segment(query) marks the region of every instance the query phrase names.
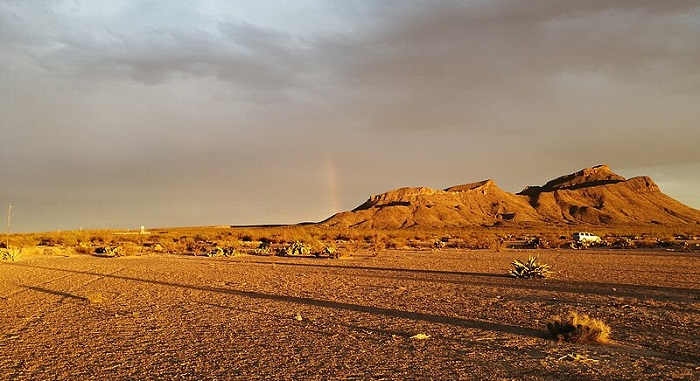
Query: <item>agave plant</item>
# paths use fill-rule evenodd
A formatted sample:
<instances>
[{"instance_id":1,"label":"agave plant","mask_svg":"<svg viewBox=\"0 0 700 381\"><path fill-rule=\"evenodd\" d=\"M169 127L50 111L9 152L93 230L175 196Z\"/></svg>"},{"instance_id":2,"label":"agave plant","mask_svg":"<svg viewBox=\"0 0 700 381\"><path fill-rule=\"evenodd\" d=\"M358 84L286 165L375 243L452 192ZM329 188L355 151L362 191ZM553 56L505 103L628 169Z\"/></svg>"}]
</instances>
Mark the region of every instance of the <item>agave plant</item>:
<instances>
[{"instance_id":1,"label":"agave plant","mask_svg":"<svg viewBox=\"0 0 700 381\"><path fill-rule=\"evenodd\" d=\"M6 249L2 249L2 254L0 255L0 259L5 260L13 261L13 262L21 255L22 249L20 248L14 248L10 246Z\"/></svg>"},{"instance_id":2,"label":"agave plant","mask_svg":"<svg viewBox=\"0 0 700 381\"><path fill-rule=\"evenodd\" d=\"M538 262L539 256L535 257L529 256L527 261L522 262L516 259L511 264L515 267L509 271L509 275L513 277L530 279L531 278L546 278L552 273L549 269L549 265Z\"/></svg>"}]
</instances>

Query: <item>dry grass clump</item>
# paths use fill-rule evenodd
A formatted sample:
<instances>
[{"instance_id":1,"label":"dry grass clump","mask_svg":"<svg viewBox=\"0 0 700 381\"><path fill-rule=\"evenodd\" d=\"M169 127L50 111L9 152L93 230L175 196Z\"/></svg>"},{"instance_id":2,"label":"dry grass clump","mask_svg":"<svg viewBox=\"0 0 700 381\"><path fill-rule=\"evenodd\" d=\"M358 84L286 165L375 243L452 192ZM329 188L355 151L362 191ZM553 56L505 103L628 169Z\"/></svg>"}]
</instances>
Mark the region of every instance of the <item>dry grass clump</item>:
<instances>
[{"instance_id":1,"label":"dry grass clump","mask_svg":"<svg viewBox=\"0 0 700 381\"><path fill-rule=\"evenodd\" d=\"M557 316L547 323L547 329L556 340L577 343L607 343L610 341L609 336L612 329L603 322L584 314L580 314L571 310L568 314Z\"/></svg>"}]
</instances>

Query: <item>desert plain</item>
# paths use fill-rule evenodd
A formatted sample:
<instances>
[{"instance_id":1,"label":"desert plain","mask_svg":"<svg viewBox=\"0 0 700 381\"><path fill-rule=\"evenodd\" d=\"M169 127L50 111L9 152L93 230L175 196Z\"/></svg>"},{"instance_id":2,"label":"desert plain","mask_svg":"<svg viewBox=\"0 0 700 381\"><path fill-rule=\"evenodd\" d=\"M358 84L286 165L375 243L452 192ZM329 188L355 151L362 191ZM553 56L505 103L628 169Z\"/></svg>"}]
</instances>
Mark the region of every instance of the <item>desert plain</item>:
<instances>
[{"instance_id":1,"label":"desert plain","mask_svg":"<svg viewBox=\"0 0 700 381\"><path fill-rule=\"evenodd\" d=\"M251 255L215 258L155 253L110 258L87 254L23 255L15 261L0 261L0 378L10 380L565 380L700 380L700 257L697 253L658 249L612 250L531 249L475 250L447 248L443 249L360 251L339 259ZM552 317L573 310L600 319L611 327L611 342L603 345L558 342L547 333L546 324ZM556 272L548 279L519 279L506 276L514 258L524 259L536 254Z\"/></svg>"}]
</instances>

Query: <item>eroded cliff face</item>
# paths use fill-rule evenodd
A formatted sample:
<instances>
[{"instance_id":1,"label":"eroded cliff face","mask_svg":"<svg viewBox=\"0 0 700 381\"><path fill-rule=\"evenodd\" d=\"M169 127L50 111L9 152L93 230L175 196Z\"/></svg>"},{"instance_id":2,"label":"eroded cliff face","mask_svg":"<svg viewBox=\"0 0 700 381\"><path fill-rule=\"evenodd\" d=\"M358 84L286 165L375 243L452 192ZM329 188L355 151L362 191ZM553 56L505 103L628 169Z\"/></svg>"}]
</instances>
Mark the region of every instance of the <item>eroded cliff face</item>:
<instances>
[{"instance_id":1,"label":"eroded cliff face","mask_svg":"<svg viewBox=\"0 0 700 381\"><path fill-rule=\"evenodd\" d=\"M612 172L608 165L600 165L590 168L586 168L574 173L562 176L552 180L541 186L530 186L518 194L527 194L535 192L547 192L562 189L575 189L600 185L612 184L627 180L625 178Z\"/></svg>"},{"instance_id":2,"label":"eroded cliff face","mask_svg":"<svg viewBox=\"0 0 700 381\"><path fill-rule=\"evenodd\" d=\"M401 188L370 197L366 202L351 211L339 213L322 222L328 226L385 229L395 229L411 227L435 228L469 226L489 226L502 223L595 224L700 224L700 211L684 205L662 193L657 185L648 177L644 176L627 179L612 172L607 165L600 165L554 179L541 186L531 186L516 194L503 191L491 180L454 186L441 191L425 187Z\"/></svg>"}]
</instances>

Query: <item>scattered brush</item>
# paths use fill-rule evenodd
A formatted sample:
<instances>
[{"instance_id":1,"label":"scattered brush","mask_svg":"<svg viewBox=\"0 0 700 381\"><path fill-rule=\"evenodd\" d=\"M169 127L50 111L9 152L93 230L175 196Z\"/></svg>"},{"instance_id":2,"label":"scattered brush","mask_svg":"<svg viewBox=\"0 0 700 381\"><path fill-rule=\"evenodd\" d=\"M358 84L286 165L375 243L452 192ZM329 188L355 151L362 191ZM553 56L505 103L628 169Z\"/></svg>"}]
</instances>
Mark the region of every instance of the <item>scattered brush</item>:
<instances>
[{"instance_id":1,"label":"scattered brush","mask_svg":"<svg viewBox=\"0 0 700 381\"><path fill-rule=\"evenodd\" d=\"M508 243L506 239L500 237L496 237L491 241L487 241L489 246L489 249L497 252L501 252L508 248Z\"/></svg>"},{"instance_id":2,"label":"scattered brush","mask_svg":"<svg viewBox=\"0 0 700 381\"><path fill-rule=\"evenodd\" d=\"M109 258L121 256L122 254L123 249L119 246L115 247L107 246L103 246L105 247L99 247L95 249L95 255L103 257L111 257Z\"/></svg>"},{"instance_id":3,"label":"scattered brush","mask_svg":"<svg viewBox=\"0 0 700 381\"><path fill-rule=\"evenodd\" d=\"M305 243L298 241L293 242L293 243L282 249L281 254L284 256L301 256L310 255L311 251L310 246Z\"/></svg>"},{"instance_id":4,"label":"scattered brush","mask_svg":"<svg viewBox=\"0 0 700 381\"><path fill-rule=\"evenodd\" d=\"M583 314L580 314L572 310L568 314L557 316L547 323L547 329L556 340L577 343L605 343L609 342L610 327L601 321Z\"/></svg>"},{"instance_id":5,"label":"scattered brush","mask_svg":"<svg viewBox=\"0 0 700 381\"><path fill-rule=\"evenodd\" d=\"M272 252L271 241L267 239L263 239L260 243L257 249L254 250L255 253L259 255L270 255Z\"/></svg>"},{"instance_id":6,"label":"scattered brush","mask_svg":"<svg viewBox=\"0 0 700 381\"><path fill-rule=\"evenodd\" d=\"M511 264L515 267L509 271L509 275L513 277L526 279L535 278L547 278L552 273L549 269L549 265L538 262L539 255L538 257L529 256L527 261L522 262L516 259Z\"/></svg>"},{"instance_id":7,"label":"scattered brush","mask_svg":"<svg viewBox=\"0 0 700 381\"><path fill-rule=\"evenodd\" d=\"M226 246L225 247L215 246L217 247L207 252L206 255L209 257L231 257L240 255L237 252L234 247Z\"/></svg>"},{"instance_id":8,"label":"scattered brush","mask_svg":"<svg viewBox=\"0 0 700 381\"><path fill-rule=\"evenodd\" d=\"M334 246L329 246L324 246L323 251L322 249L321 253L317 253L316 256L318 256L321 254L328 256L328 258L338 258L339 256L338 249Z\"/></svg>"}]
</instances>

